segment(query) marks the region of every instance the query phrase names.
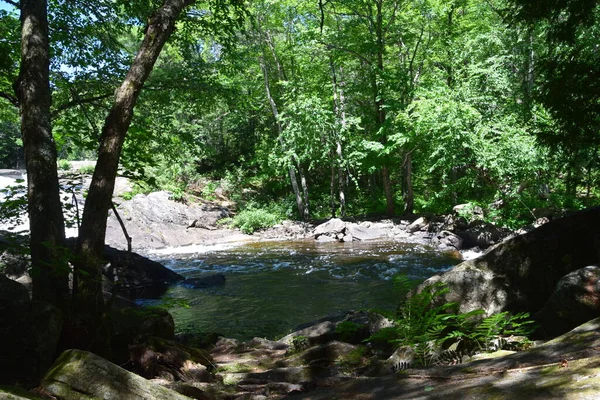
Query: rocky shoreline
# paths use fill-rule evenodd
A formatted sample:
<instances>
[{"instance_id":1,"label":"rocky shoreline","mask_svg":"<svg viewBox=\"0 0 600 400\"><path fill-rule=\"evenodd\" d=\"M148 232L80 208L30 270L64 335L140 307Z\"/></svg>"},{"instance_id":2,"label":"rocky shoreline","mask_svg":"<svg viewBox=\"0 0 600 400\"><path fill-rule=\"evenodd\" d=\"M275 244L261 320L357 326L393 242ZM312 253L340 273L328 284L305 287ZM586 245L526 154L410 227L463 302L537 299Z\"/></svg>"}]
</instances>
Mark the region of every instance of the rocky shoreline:
<instances>
[{"instance_id":1,"label":"rocky shoreline","mask_svg":"<svg viewBox=\"0 0 600 400\"><path fill-rule=\"evenodd\" d=\"M462 313L482 308L488 315L506 310L531 312L541 326L540 334L558 338L519 353L495 353L492 359L467 358L459 365L440 365L425 369L413 367L409 352L398 355L392 347L365 345L364 339L393 322L373 313L355 312L314 322L277 341L256 338L244 343L225 338L175 337L173 319L166 311L141 309L130 301L142 290L164 290L168 285L181 282L183 278L145 257L107 246L104 289L111 304L113 358L109 361L89 353L69 349L48 369L59 333L60 317L51 306L30 301L25 285L27 260L0 258L2 264L13 263L3 271L14 280L0 276L0 310L6 323L0 331L2 343L0 358L13 366L12 374L26 370L32 380L20 381L19 375L2 377L2 383L20 382L27 386L46 371L40 385L32 392L0 387L0 398L48 398L61 399L101 397L147 399L293 399L372 398L376 399L519 398L542 392L544 399L597 398L600 392L598 347L600 343L600 272L597 245L600 240L595 230L600 222L600 209L590 209L576 214L515 233L484 223L476 208L457 207L449 216L369 221L333 219L313 224L286 221L272 228L249 235L220 227L216 221L231 214L227 208L217 203L184 204L173 201L167 191L138 196L119 205L118 210L133 241L133 249L142 253L177 246L268 240L310 240L320 243L341 242L345 245L360 241L398 241L425 244L441 250L482 254L424 282L417 291L441 281L449 288L442 301L456 301ZM110 217L107 242L123 249L127 243L115 215ZM210 282L198 281L182 282L197 287L221 283L220 276ZM114 296L116 276L120 292Z\"/></svg>"}]
</instances>

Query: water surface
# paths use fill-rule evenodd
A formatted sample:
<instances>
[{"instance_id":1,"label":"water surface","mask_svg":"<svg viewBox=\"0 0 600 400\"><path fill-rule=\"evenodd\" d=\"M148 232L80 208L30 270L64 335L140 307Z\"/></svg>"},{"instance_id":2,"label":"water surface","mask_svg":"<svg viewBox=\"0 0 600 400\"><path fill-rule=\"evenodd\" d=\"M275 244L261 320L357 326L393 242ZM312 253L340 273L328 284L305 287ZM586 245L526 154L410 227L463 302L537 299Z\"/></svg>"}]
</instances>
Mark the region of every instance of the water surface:
<instances>
[{"instance_id":1,"label":"water surface","mask_svg":"<svg viewBox=\"0 0 600 400\"><path fill-rule=\"evenodd\" d=\"M205 289L194 289L183 286L172 287L164 297L186 300L190 307L171 309L178 332L217 332L225 336L246 340L256 336L272 338L286 334L300 324L345 311L372 308L394 309L399 300L391 279L394 275L404 274L416 280L423 280L430 276L450 268L460 261L453 255L437 251L426 246L394 242L318 243L311 241L286 242L277 241L250 243L234 247L206 248L200 253L160 256L159 261L187 278L199 277L220 272L226 276L226 285Z\"/></svg>"}]
</instances>

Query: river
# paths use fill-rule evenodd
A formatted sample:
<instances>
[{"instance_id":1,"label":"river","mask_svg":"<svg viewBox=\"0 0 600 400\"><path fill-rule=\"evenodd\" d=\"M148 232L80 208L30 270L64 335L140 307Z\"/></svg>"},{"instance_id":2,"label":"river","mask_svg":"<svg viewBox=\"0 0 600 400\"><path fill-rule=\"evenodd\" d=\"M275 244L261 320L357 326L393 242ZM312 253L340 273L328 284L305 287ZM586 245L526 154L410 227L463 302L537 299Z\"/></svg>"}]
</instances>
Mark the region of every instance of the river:
<instances>
[{"instance_id":1,"label":"river","mask_svg":"<svg viewBox=\"0 0 600 400\"><path fill-rule=\"evenodd\" d=\"M391 278L398 274L404 274L417 281L421 281L437 273L447 270L460 261L453 255L421 245L392 242L317 243L311 241L284 242L283 241L246 243L242 245L209 247L192 254L176 254L162 253L153 257L186 278L199 277L221 272L226 278L226 285L205 289L194 289L179 285L172 287L161 300L139 300L143 304L155 304L183 300L189 307L175 307L170 310L174 317L177 331L200 333L215 332L225 336L245 340L255 337L276 338L289 332L298 325L341 312L370 308L393 310L400 300Z\"/></svg>"}]
</instances>

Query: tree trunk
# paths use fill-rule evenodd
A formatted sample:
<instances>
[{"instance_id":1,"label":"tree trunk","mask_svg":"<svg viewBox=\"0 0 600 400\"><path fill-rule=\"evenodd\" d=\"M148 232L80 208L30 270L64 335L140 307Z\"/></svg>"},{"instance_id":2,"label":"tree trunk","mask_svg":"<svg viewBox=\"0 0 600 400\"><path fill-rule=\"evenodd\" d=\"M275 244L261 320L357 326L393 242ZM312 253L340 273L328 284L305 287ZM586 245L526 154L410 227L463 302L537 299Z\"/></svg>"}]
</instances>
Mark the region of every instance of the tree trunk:
<instances>
[{"instance_id":1,"label":"tree trunk","mask_svg":"<svg viewBox=\"0 0 600 400\"><path fill-rule=\"evenodd\" d=\"M382 177L384 188L386 200L386 214L389 216L393 216L395 212L393 192L391 182L390 173L387 165L384 165L382 169Z\"/></svg>"},{"instance_id":2,"label":"tree trunk","mask_svg":"<svg viewBox=\"0 0 600 400\"><path fill-rule=\"evenodd\" d=\"M374 87L377 128L380 132L383 128L386 121L386 114L383 90L379 82L383 78L384 72L384 62L383 57L385 48L384 43L383 18L383 0L376 2L377 11L375 25L377 56L377 70L374 78ZM395 212L394 197L391 181L389 167L389 160L385 159L383 163L382 170L382 177L386 200L386 215L393 216ZM382 144L387 145L387 136L384 132L381 140Z\"/></svg>"},{"instance_id":3,"label":"tree trunk","mask_svg":"<svg viewBox=\"0 0 600 400\"><path fill-rule=\"evenodd\" d=\"M141 45L125 79L115 94L115 101L103 126L98 159L89 190L84 210L77 248L78 258L75 267L74 313L81 331L77 332L82 341L76 344L93 350L98 346L102 347L99 327L104 310L100 261L104 244L108 212L111 207L113 191L123 144L133 116L133 110L145 81L149 75L165 43L175 28L175 22L184 8L194 2L193 0L165 0L163 4L151 17Z\"/></svg>"},{"instance_id":4,"label":"tree trunk","mask_svg":"<svg viewBox=\"0 0 600 400\"><path fill-rule=\"evenodd\" d=\"M403 195L404 201L404 215L412 215L414 210L414 196L412 182L412 151L406 154L404 166L404 191Z\"/></svg>"},{"instance_id":5,"label":"tree trunk","mask_svg":"<svg viewBox=\"0 0 600 400\"><path fill-rule=\"evenodd\" d=\"M335 218L336 216L336 210L337 208L335 198L335 182L336 178L334 156L333 155L331 151L330 154L331 159L330 172L330 202L331 218Z\"/></svg>"},{"instance_id":6,"label":"tree trunk","mask_svg":"<svg viewBox=\"0 0 600 400\"><path fill-rule=\"evenodd\" d=\"M66 255L64 251L64 222L59 192L56 147L52 136L50 115L51 95L49 83L49 56L47 6L46 0L21 0L21 60L19 80L15 86L19 100L21 116L21 131L25 156L28 182L28 210L30 222L30 241L32 268L33 299L46 301L56 306L63 311L67 311L69 298L68 279L69 272Z\"/></svg>"},{"instance_id":7,"label":"tree trunk","mask_svg":"<svg viewBox=\"0 0 600 400\"><path fill-rule=\"evenodd\" d=\"M341 132L335 132L335 141L336 149L335 153L337 157L338 171L338 186L340 206L340 213L341 217L345 217L346 210L345 189L345 173L343 159L341 136L346 130L347 126L345 107L345 99L343 89L343 80L338 84L337 76L332 58L330 56L330 66L332 77L333 90L334 112L341 128ZM332 165L332 203L333 201L334 172ZM331 214L335 214L334 210Z\"/></svg>"},{"instance_id":8,"label":"tree trunk","mask_svg":"<svg viewBox=\"0 0 600 400\"><path fill-rule=\"evenodd\" d=\"M264 48L263 50L263 54L261 58L260 63L264 81L266 94L274 117L276 121L278 132L278 139L283 151L286 152L286 146L283 137L283 127L279 118L279 112L275 101L271 93L269 79L265 61ZM308 209L304 203L303 196L298 185L298 182L295 169L293 165L288 166L288 171L293 192L296 200L298 211L303 219L308 219L307 213Z\"/></svg>"},{"instance_id":9,"label":"tree trunk","mask_svg":"<svg viewBox=\"0 0 600 400\"><path fill-rule=\"evenodd\" d=\"M303 168L299 166L299 171L302 190L303 198L303 204L304 206L302 212L302 216L303 220L307 221L310 217L309 200L309 194L308 185L305 172Z\"/></svg>"}]
</instances>

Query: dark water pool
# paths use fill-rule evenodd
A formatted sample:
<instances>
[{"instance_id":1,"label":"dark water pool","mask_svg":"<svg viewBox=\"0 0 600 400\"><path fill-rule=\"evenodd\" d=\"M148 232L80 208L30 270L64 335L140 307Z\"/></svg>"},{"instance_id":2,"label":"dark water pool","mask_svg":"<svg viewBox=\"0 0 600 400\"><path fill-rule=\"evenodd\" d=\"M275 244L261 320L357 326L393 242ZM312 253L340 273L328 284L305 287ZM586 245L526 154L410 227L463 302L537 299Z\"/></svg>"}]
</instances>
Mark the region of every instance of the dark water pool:
<instances>
[{"instance_id":1,"label":"dark water pool","mask_svg":"<svg viewBox=\"0 0 600 400\"><path fill-rule=\"evenodd\" d=\"M443 253L421 245L392 242L382 243L355 242L350 244L302 242L260 242L225 248L206 248L196 254L160 256L156 259L188 279L222 272L226 277L226 285L205 289L193 289L182 286L171 287L164 298L185 299L190 308L178 307L171 309L178 332L217 332L225 336L246 340L256 336L271 338L286 334L297 325L341 312L366 308L394 309L399 300L391 279L395 274L404 274L416 280L421 280L451 267L459 262L454 255Z\"/></svg>"}]
</instances>

